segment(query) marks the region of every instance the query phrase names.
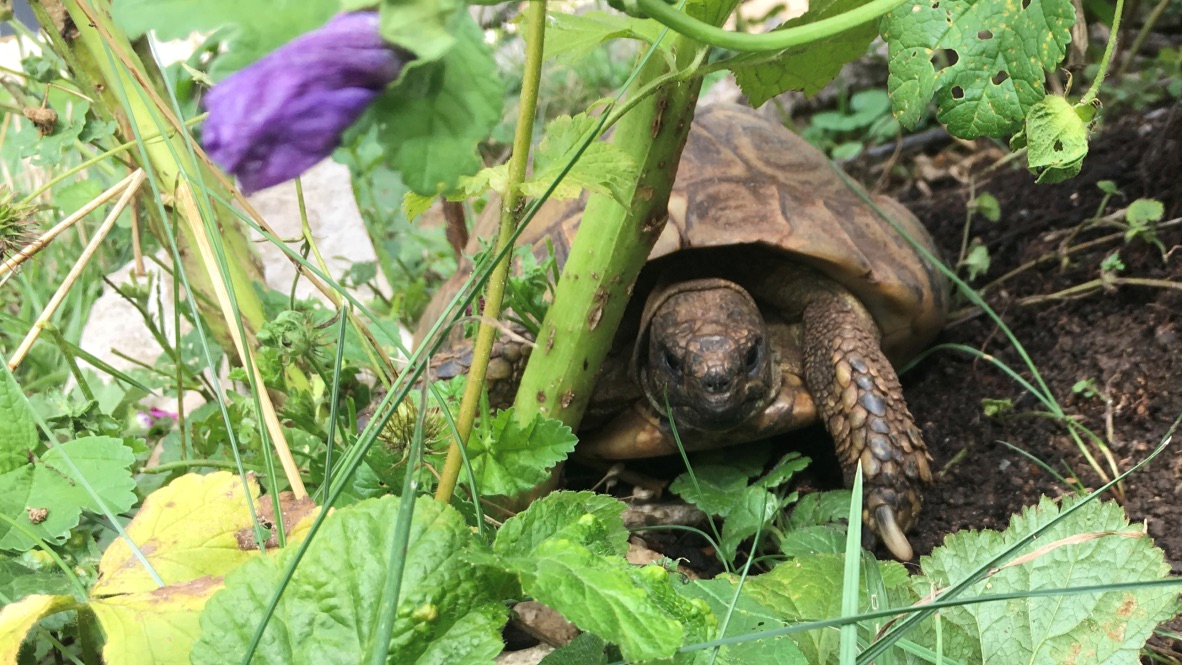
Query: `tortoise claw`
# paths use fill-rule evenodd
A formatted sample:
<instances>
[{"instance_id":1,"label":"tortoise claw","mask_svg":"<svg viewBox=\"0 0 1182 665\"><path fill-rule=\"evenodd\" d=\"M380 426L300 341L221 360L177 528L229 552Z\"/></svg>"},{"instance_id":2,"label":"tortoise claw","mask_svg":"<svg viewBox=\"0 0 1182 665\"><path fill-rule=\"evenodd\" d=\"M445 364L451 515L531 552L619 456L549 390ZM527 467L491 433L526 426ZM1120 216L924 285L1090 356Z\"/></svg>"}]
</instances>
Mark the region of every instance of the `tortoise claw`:
<instances>
[{"instance_id":1,"label":"tortoise claw","mask_svg":"<svg viewBox=\"0 0 1182 665\"><path fill-rule=\"evenodd\" d=\"M888 505L879 505L874 511L878 535L894 556L901 561L910 561L914 555L913 549L896 520L894 510Z\"/></svg>"}]
</instances>

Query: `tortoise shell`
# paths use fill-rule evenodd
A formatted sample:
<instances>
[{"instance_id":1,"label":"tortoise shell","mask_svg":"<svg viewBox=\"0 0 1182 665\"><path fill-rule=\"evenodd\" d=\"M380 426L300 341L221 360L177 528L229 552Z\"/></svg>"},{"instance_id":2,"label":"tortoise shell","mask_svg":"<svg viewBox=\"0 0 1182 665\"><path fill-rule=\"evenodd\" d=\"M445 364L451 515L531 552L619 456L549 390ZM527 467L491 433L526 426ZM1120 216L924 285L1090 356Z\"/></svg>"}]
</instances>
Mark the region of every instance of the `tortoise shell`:
<instances>
[{"instance_id":1,"label":"tortoise shell","mask_svg":"<svg viewBox=\"0 0 1182 665\"><path fill-rule=\"evenodd\" d=\"M748 245L772 251L753 253L760 260L789 260L805 264L842 284L861 299L882 330L882 348L893 362L903 362L923 348L941 330L946 314L949 287L943 274L903 236L904 232L933 258L938 252L924 226L903 206L885 195L868 197L900 228L896 228L863 199L864 191L858 184L843 179L822 152L788 129L743 106L718 104L699 111L689 134L670 200L668 221L648 260L672 257L683 250ZM584 207L581 200L545 204L519 239L522 244L532 245L539 258L545 255L550 244L560 267L565 262ZM495 228L497 215L484 215L473 237L487 237ZM437 297L422 321L433 323L446 300ZM457 280L440 290L449 297L459 285Z\"/></svg>"}]
</instances>

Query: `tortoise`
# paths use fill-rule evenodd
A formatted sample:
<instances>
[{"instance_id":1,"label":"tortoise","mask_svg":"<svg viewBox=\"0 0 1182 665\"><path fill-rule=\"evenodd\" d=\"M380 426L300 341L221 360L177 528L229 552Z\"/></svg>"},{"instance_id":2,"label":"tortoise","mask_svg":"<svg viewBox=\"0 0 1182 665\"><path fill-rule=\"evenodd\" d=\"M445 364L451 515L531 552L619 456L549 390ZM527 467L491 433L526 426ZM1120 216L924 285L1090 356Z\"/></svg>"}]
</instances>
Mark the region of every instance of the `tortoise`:
<instances>
[{"instance_id":1,"label":"tortoise","mask_svg":"<svg viewBox=\"0 0 1182 665\"><path fill-rule=\"evenodd\" d=\"M863 523L902 561L913 558L905 533L918 520L922 486L931 482L929 454L904 400L894 366L911 359L939 333L947 314L948 290L944 275L835 172L824 155L785 127L741 106L713 105L700 111L689 133L670 200L668 221L638 280L582 424L576 455L604 459L648 457L677 452L665 413L669 406L682 445L691 450L762 440L821 420L832 435L848 486L860 460L864 476ZM548 202L521 237L541 257L552 247L558 264L564 263L581 216L582 202ZM497 342L489 371L491 402L502 407L511 404L529 346L517 339ZM433 375L444 379L466 370L471 358L470 343L453 331L432 364ZM876 195L871 199L932 257L937 252L920 221L894 200ZM434 297L419 325L419 342L460 287L472 267L466 264ZM493 227L496 216L489 215L477 225Z\"/></svg>"}]
</instances>

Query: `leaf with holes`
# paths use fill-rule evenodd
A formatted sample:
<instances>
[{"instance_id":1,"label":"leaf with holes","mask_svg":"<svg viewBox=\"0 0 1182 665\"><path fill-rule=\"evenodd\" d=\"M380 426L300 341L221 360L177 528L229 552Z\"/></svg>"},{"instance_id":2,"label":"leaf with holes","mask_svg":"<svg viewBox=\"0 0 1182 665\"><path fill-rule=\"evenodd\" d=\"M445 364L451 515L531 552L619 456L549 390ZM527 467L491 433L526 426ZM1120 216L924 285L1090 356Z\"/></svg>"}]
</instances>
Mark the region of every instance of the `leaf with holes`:
<instances>
[{"instance_id":1,"label":"leaf with holes","mask_svg":"<svg viewBox=\"0 0 1182 665\"><path fill-rule=\"evenodd\" d=\"M1018 131L1027 113L1044 99L1044 71L1053 69L1063 59L1076 14L1070 0L924 0L904 4L882 18L881 32L888 45L890 75L887 86L897 115L904 126L915 127L922 119L934 94L938 107L937 117L955 137L972 138L983 135L998 137ZM949 64L938 70L935 62L946 56Z\"/></svg>"},{"instance_id":2,"label":"leaf with holes","mask_svg":"<svg viewBox=\"0 0 1182 665\"><path fill-rule=\"evenodd\" d=\"M1028 150L1028 167L1037 177L1039 183L1053 184L1073 177L1079 173L1088 150L1088 131L1087 122L1074 107L1062 97L1049 95L1029 110L1024 132Z\"/></svg>"}]
</instances>

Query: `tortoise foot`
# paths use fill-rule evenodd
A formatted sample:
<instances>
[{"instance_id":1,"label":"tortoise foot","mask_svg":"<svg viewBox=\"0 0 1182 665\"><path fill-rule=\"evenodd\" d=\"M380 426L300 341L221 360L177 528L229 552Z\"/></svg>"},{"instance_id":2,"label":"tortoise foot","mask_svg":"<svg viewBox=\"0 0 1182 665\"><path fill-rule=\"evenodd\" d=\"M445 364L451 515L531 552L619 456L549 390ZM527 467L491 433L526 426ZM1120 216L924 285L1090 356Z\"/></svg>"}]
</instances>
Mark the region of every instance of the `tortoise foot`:
<instances>
[{"instance_id":1,"label":"tortoise foot","mask_svg":"<svg viewBox=\"0 0 1182 665\"><path fill-rule=\"evenodd\" d=\"M834 440L848 485L860 464L864 480L863 522L900 560L910 560L914 553L904 533L915 525L922 503L920 488L931 482L929 459L922 436L906 406L897 374L879 347L877 329L865 309L853 298L839 292L821 295L805 309L804 358L806 381L817 402L818 411Z\"/></svg>"}]
</instances>

